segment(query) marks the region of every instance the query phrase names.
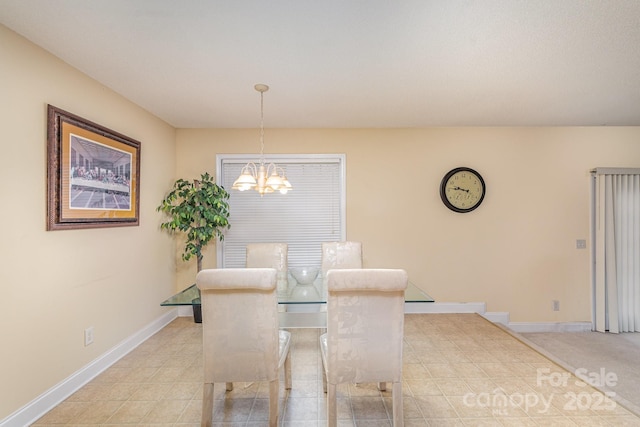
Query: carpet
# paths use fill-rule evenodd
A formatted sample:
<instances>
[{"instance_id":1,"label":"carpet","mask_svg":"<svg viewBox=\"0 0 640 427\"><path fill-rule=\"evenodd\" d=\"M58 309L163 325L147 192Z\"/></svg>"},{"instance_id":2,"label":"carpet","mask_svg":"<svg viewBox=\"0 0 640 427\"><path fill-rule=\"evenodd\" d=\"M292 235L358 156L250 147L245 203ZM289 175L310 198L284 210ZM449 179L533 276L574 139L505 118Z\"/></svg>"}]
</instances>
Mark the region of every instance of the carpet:
<instances>
[{"instance_id":1,"label":"carpet","mask_svg":"<svg viewBox=\"0 0 640 427\"><path fill-rule=\"evenodd\" d=\"M640 333L623 333L617 334L594 332L564 332L520 333L510 332L515 336L569 371L583 376L592 382L595 387L605 392L616 393L612 398L629 410L640 416Z\"/></svg>"}]
</instances>

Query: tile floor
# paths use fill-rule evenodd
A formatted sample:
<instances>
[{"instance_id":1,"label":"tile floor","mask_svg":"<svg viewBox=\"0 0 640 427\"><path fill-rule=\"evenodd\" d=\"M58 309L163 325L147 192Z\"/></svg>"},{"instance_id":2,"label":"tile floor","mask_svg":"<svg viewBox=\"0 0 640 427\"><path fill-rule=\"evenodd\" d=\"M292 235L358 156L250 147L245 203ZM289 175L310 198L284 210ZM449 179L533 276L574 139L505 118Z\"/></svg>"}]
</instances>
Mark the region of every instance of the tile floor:
<instances>
[{"instance_id":1,"label":"tile floor","mask_svg":"<svg viewBox=\"0 0 640 427\"><path fill-rule=\"evenodd\" d=\"M405 426L640 426L640 419L601 393L579 381L573 376L508 333L475 314L408 314L406 318L403 383ZM190 318L178 318L36 422L33 426L198 426L201 414L201 325L193 323ZM326 426L326 399L322 391L321 362L318 351L318 329L292 330L293 389L287 393L281 386L280 398L281 424L286 427ZM268 391L265 383L237 383L233 392L225 393L223 384L215 386L214 422L216 426L266 426L268 417ZM374 384L339 386L339 426L390 426L391 392L379 392Z\"/></svg>"}]
</instances>

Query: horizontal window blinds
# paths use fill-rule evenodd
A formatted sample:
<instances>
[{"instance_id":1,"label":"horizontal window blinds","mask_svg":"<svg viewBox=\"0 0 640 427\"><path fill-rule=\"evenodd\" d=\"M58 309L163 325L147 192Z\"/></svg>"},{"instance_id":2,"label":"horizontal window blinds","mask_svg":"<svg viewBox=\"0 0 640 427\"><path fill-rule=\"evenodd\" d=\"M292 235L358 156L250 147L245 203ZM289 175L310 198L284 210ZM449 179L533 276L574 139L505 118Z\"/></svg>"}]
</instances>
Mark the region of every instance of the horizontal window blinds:
<instances>
[{"instance_id":1,"label":"horizontal window blinds","mask_svg":"<svg viewBox=\"0 0 640 427\"><path fill-rule=\"evenodd\" d=\"M260 198L259 193L253 190L241 192L231 189L233 183L249 159L219 156L219 176L218 181L230 194L230 229L226 231L224 241L219 246L218 265L223 268L245 267L245 249L247 243L258 243L283 242L289 245L288 263L290 267L305 266L319 266L321 261L321 242L334 241L344 240L344 182L343 172L344 160L343 156L311 157L265 157L265 163L273 162L285 169L287 177L294 189L285 195L278 193L266 194Z\"/></svg>"}]
</instances>

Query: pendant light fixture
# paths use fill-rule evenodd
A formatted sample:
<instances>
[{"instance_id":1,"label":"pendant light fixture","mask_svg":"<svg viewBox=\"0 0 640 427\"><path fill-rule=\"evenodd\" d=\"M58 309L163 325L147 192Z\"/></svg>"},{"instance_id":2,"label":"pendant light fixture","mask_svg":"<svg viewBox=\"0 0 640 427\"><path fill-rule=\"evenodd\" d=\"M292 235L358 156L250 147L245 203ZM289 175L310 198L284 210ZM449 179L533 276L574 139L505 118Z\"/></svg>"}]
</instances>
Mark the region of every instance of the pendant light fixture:
<instances>
[{"instance_id":1,"label":"pendant light fixture","mask_svg":"<svg viewBox=\"0 0 640 427\"><path fill-rule=\"evenodd\" d=\"M264 159L264 127L263 98L264 92L269 91L269 86L262 84L256 84L254 88L260 93L260 109L261 113L260 132L260 156L259 163L249 162L242 169L240 175L232 185L232 189L242 191L254 189L262 196L266 193L271 193L275 191L285 194L293 188L287 179L283 168L271 163L265 164Z\"/></svg>"}]
</instances>

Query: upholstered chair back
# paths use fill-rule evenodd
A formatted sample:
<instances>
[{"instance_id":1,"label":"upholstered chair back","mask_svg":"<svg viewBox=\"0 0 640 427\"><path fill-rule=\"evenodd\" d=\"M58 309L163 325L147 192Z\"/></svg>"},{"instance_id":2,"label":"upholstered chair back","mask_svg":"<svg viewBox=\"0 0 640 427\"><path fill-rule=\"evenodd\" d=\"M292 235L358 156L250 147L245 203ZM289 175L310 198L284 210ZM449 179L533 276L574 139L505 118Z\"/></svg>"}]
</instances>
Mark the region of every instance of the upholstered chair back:
<instances>
[{"instance_id":1,"label":"upholstered chair back","mask_svg":"<svg viewBox=\"0 0 640 427\"><path fill-rule=\"evenodd\" d=\"M380 390L386 390L386 382L393 384L392 397L393 426L403 426L402 392L402 355L404 328L404 292L408 283L407 272L399 269L361 269L333 269L328 271L327 276L328 298L327 303L327 333L320 337L321 354L324 368L323 385L328 394L328 426L333 427L337 424L336 385L342 383L379 383Z\"/></svg>"},{"instance_id":2,"label":"upholstered chair back","mask_svg":"<svg viewBox=\"0 0 640 427\"><path fill-rule=\"evenodd\" d=\"M408 279L405 270L377 269L350 269L346 270L331 270L328 274L328 319L327 328L328 350L328 372L331 382L339 383L346 382L364 382L397 381L401 380L402 364L402 345L404 330L404 293Z\"/></svg>"},{"instance_id":3,"label":"upholstered chair back","mask_svg":"<svg viewBox=\"0 0 640 427\"><path fill-rule=\"evenodd\" d=\"M233 389L233 382L269 381L269 425L275 427L278 419L278 395L279 369L284 366L286 388L291 388L289 348L291 335L288 331L279 330L276 291L276 282L277 270L273 268L238 268L234 269L209 269L200 271L195 279L201 294L203 337L204 380L202 426L211 426L212 420L214 383L226 383L228 392Z\"/></svg>"},{"instance_id":4,"label":"upholstered chair back","mask_svg":"<svg viewBox=\"0 0 640 427\"><path fill-rule=\"evenodd\" d=\"M246 245L246 251L245 266L248 268L275 268L277 271L277 285L278 289L286 288L287 283L288 263L288 244L284 243L252 243Z\"/></svg>"},{"instance_id":5,"label":"upholstered chair back","mask_svg":"<svg viewBox=\"0 0 640 427\"><path fill-rule=\"evenodd\" d=\"M279 271L287 271L288 265L287 259L288 253L288 244L284 243L252 243L246 245L246 268L273 268Z\"/></svg>"},{"instance_id":6,"label":"upholstered chair back","mask_svg":"<svg viewBox=\"0 0 640 427\"><path fill-rule=\"evenodd\" d=\"M323 278L325 277L329 269L349 269L362 268L363 263L362 250L362 246L361 242L345 241L339 242L322 242L322 257L321 266Z\"/></svg>"}]
</instances>

